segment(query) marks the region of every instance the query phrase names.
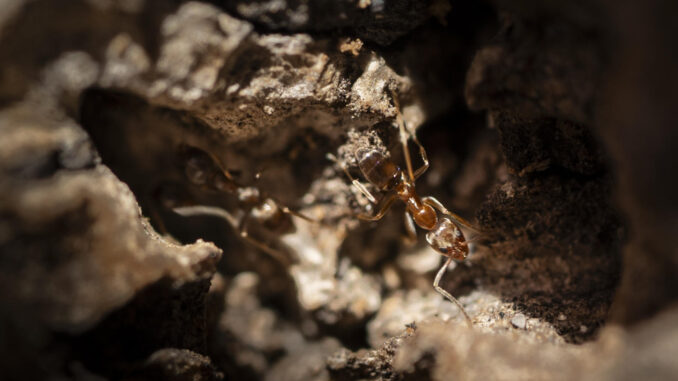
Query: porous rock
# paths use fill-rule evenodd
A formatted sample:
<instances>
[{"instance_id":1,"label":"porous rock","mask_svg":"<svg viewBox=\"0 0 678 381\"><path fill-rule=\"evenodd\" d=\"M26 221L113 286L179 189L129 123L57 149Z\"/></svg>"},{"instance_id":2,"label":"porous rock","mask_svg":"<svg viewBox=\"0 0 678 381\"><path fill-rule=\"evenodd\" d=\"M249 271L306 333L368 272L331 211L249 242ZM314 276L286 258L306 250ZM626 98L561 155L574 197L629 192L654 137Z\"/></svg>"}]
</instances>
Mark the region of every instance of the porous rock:
<instances>
[{"instance_id":1,"label":"porous rock","mask_svg":"<svg viewBox=\"0 0 678 381\"><path fill-rule=\"evenodd\" d=\"M163 283L176 291L175 298L198 297L195 303L198 307L205 292L181 291L208 282L222 251L210 243L199 241L191 245L181 246L165 240L154 232L142 216L131 191L105 167L98 164L95 153L85 139L82 131L68 118L51 119L28 102L3 110L1 117L3 128L2 151L7 157L2 162L2 178L0 185L3 196L0 202L2 234L1 299L3 304L2 313L3 324L11 331L35 331L34 339L22 340L10 333L9 342L19 341L21 350L40 353L42 347L54 340L53 333L80 334L91 330L105 318L114 320L110 315L151 288ZM199 332L204 330L204 322L192 325L197 328L196 336L187 335L196 347L204 346L204 339ZM26 365L19 360L8 368L17 370ZM148 333L163 331L156 325L148 326ZM23 374L29 378L37 377L40 370ZM177 329L187 322L176 321L171 329ZM170 339L168 344L179 344ZM152 347L152 340L145 344Z\"/></svg>"},{"instance_id":2,"label":"porous rock","mask_svg":"<svg viewBox=\"0 0 678 381\"><path fill-rule=\"evenodd\" d=\"M153 353L145 362L142 369L136 371L127 379L134 380L171 380L180 381L184 380L203 381L223 380L223 374L217 371L211 363L208 357L186 350L172 349L168 348L159 350Z\"/></svg>"}]
</instances>

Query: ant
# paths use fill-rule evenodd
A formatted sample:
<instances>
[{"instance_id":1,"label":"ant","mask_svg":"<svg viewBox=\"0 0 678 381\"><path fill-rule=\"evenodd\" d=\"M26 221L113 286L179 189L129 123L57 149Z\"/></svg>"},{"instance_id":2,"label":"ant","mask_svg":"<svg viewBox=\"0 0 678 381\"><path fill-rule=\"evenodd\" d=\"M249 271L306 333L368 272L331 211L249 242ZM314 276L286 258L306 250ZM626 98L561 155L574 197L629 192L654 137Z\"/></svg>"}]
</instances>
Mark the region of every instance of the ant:
<instances>
[{"instance_id":1,"label":"ant","mask_svg":"<svg viewBox=\"0 0 678 381\"><path fill-rule=\"evenodd\" d=\"M164 206L178 214L185 217L209 215L224 219L232 226L237 229L241 238L257 248L265 252L282 264L287 265L290 261L284 253L265 244L250 236L248 228L251 220L255 220L268 231L275 234L284 234L294 231L294 226L291 216L295 216L313 222L314 220L283 205L273 198L262 193L256 186L244 186L235 181L233 176L221 163L216 157L197 147L181 144L177 150L177 155L185 176L191 184L215 192L237 196L238 206L241 215L237 218L222 208L214 206L202 205L196 205L189 199L165 192L160 193L161 202ZM261 173L257 173L255 179L259 178Z\"/></svg>"},{"instance_id":2,"label":"ant","mask_svg":"<svg viewBox=\"0 0 678 381\"><path fill-rule=\"evenodd\" d=\"M434 197L420 197L415 190L415 181L424 174L429 167L429 162L425 149L414 133L408 130L402 117L397 99L392 97L397 111L396 120L407 169L407 174L389 158L376 149L361 148L354 152L357 165L365 179L376 188L386 194L379 203L369 190L349 173L345 163L340 161L333 154L327 154L327 158L339 165L355 187L373 204L382 204L375 215L357 214L357 218L368 221L378 221L385 215L396 199L403 201L406 205L405 217L408 234L412 240L416 240L416 225L427 231L426 240L431 247L447 258L434 279L433 286L436 291L456 305L463 314L468 324L472 327L472 321L459 301L438 285L452 260L463 260L467 257L469 250L468 244L459 225L472 231L477 231L470 223L447 209ZM410 137L418 147L424 165L413 171L408 145ZM436 210L444 216L439 217Z\"/></svg>"}]
</instances>

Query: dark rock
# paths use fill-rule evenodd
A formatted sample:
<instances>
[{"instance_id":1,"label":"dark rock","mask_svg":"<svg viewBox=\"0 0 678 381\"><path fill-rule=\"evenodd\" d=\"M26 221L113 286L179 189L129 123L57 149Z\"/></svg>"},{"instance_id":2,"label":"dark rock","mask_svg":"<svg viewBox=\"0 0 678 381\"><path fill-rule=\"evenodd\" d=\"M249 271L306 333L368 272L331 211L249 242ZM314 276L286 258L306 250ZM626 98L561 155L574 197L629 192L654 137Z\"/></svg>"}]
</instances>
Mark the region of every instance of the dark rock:
<instances>
[{"instance_id":1,"label":"dark rock","mask_svg":"<svg viewBox=\"0 0 678 381\"><path fill-rule=\"evenodd\" d=\"M209 358L185 349L181 350L177 349L168 348L159 350L150 355L144 364L142 369L134 372L134 374L125 378L127 380L160 380L183 381L214 381L223 379L223 374L217 371L211 363Z\"/></svg>"}]
</instances>

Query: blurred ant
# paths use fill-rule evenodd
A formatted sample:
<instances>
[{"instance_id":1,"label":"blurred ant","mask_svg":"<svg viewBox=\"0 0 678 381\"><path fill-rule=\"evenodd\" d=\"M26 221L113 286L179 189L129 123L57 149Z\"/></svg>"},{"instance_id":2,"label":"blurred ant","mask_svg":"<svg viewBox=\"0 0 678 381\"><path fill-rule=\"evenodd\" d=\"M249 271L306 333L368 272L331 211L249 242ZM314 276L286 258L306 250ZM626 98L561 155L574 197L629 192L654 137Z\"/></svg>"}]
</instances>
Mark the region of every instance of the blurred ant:
<instances>
[{"instance_id":1,"label":"blurred ant","mask_svg":"<svg viewBox=\"0 0 678 381\"><path fill-rule=\"evenodd\" d=\"M433 283L434 289L457 306L463 314L468 324L472 327L472 321L459 301L438 285L452 260L463 260L467 257L469 250L468 244L459 226L460 225L472 231L477 231L470 223L447 209L436 199L431 196L420 198L415 189L415 181L426 172L429 167L426 151L413 132L408 131L402 117L397 99L393 97L397 112L396 121L407 167L407 174L390 159L378 150L364 148L356 150L354 154L359 168L365 179L375 187L386 194L380 202L381 206L375 215L357 214L357 218L368 221L376 221L382 218L396 199L402 200L406 205L405 217L408 234L412 240L416 240L415 224L427 231L426 240L431 247L448 258L438 272ZM331 154L327 154L328 159L339 165L355 187L373 204L378 204L371 192L360 182L352 177L345 164ZM418 147L423 163L421 167L413 171L408 145L410 137ZM435 210L443 214L440 218Z\"/></svg>"},{"instance_id":2,"label":"blurred ant","mask_svg":"<svg viewBox=\"0 0 678 381\"><path fill-rule=\"evenodd\" d=\"M250 236L248 228L251 220L255 220L269 232L279 235L292 232L295 228L291 216L295 216L313 222L314 220L283 205L273 198L262 193L258 188L251 186L243 186L236 182L231 173L223 167L218 159L205 151L196 147L185 145L179 145L177 154L184 173L189 182L194 185L215 192L237 196L238 208L241 216L237 217L220 207L205 205L195 205L189 198L182 196L177 197L177 193L163 192L158 192L162 203L165 207L184 217L197 216L214 216L225 220L238 231L241 237L255 247L265 252L278 261L286 265L290 262L286 255L282 252L269 246ZM258 172L255 178L260 178Z\"/></svg>"}]
</instances>

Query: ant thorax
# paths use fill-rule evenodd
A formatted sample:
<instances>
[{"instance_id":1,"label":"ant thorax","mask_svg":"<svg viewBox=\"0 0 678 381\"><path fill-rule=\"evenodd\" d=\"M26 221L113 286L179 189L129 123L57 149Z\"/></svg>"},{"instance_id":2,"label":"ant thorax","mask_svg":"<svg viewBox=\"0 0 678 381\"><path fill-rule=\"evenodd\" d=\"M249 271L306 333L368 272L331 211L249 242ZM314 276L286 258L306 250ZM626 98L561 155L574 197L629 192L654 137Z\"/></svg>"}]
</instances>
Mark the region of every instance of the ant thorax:
<instances>
[{"instance_id":1,"label":"ant thorax","mask_svg":"<svg viewBox=\"0 0 678 381\"><path fill-rule=\"evenodd\" d=\"M253 205L259 203L261 196L259 189L255 187L239 187L237 190L238 201L245 204L249 204Z\"/></svg>"},{"instance_id":2,"label":"ant thorax","mask_svg":"<svg viewBox=\"0 0 678 381\"><path fill-rule=\"evenodd\" d=\"M252 208L251 213L252 218L257 221L267 229L278 234L284 234L294 230L294 225L289 215L283 212L283 211L276 201L270 198L266 198L264 201Z\"/></svg>"},{"instance_id":3,"label":"ant thorax","mask_svg":"<svg viewBox=\"0 0 678 381\"><path fill-rule=\"evenodd\" d=\"M279 213L279 208L277 204L273 199L267 198L265 201L259 204L252 209L252 217L258 220L263 221L271 218L275 216Z\"/></svg>"},{"instance_id":4,"label":"ant thorax","mask_svg":"<svg viewBox=\"0 0 678 381\"><path fill-rule=\"evenodd\" d=\"M445 256L458 260L464 260L468 253L468 245L461 230L451 221L447 218L443 216L438 222L434 228L426 234L426 239L430 246Z\"/></svg>"}]
</instances>

